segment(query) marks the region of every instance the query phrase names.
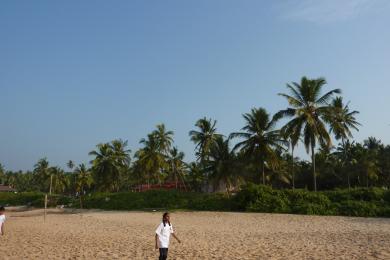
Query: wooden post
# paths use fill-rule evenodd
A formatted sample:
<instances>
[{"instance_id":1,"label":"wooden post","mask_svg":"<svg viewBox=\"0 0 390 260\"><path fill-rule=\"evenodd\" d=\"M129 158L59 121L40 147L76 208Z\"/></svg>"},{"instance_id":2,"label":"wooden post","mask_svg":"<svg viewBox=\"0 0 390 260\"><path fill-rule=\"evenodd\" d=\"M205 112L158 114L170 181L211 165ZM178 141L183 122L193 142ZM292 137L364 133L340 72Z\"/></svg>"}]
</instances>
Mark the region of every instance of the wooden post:
<instances>
[{"instance_id":1,"label":"wooden post","mask_svg":"<svg viewBox=\"0 0 390 260\"><path fill-rule=\"evenodd\" d=\"M44 222L46 221L46 217L47 211L46 213L47 207L47 194L45 194L44 209Z\"/></svg>"},{"instance_id":2,"label":"wooden post","mask_svg":"<svg viewBox=\"0 0 390 260\"><path fill-rule=\"evenodd\" d=\"M52 177L53 177L51 173L50 178L50 186L49 193L51 196L52 186Z\"/></svg>"}]
</instances>

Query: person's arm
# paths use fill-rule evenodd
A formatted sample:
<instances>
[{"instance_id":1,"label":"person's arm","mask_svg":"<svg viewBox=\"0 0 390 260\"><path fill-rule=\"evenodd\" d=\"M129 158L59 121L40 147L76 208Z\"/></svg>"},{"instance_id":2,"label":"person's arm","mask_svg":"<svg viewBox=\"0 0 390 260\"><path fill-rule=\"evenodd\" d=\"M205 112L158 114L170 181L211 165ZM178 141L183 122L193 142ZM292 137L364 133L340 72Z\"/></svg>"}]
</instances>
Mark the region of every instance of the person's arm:
<instances>
[{"instance_id":1,"label":"person's arm","mask_svg":"<svg viewBox=\"0 0 390 260\"><path fill-rule=\"evenodd\" d=\"M155 249L158 249L158 236L156 233L155 238Z\"/></svg>"},{"instance_id":2,"label":"person's arm","mask_svg":"<svg viewBox=\"0 0 390 260\"><path fill-rule=\"evenodd\" d=\"M4 235L4 229L5 223L2 223L1 228L1 235Z\"/></svg>"},{"instance_id":3,"label":"person's arm","mask_svg":"<svg viewBox=\"0 0 390 260\"><path fill-rule=\"evenodd\" d=\"M181 242L181 240L174 234L176 233L172 233L172 235L180 244Z\"/></svg>"}]
</instances>

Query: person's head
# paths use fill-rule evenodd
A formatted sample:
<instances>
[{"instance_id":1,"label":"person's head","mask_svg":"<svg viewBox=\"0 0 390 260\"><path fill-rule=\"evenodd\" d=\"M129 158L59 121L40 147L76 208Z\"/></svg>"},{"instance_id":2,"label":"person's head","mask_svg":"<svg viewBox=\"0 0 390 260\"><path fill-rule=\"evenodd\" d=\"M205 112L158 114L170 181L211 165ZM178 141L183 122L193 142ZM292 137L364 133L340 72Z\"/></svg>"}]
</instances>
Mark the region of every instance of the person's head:
<instances>
[{"instance_id":1,"label":"person's head","mask_svg":"<svg viewBox=\"0 0 390 260\"><path fill-rule=\"evenodd\" d=\"M170 225L170 216L168 212L165 212L163 215L163 216L162 220L165 227L166 223L168 223L170 227L171 223Z\"/></svg>"},{"instance_id":2,"label":"person's head","mask_svg":"<svg viewBox=\"0 0 390 260\"><path fill-rule=\"evenodd\" d=\"M0 215L3 215L5 210L6 209L2 206L0 206Z\"/></svg>"}]
</instances>

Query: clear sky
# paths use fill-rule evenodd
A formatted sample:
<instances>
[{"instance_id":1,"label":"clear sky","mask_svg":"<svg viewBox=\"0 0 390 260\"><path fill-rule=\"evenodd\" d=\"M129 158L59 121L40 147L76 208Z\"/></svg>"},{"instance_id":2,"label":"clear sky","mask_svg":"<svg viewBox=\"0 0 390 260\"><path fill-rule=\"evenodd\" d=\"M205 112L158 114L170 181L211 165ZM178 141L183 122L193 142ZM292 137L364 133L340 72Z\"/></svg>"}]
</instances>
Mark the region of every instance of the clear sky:
<instances>
[{"instance_id":1,"label":"clear sky","mask_svg":"<svg viewBox=\"0 0 390 260\"><path fill-rule=\"evenodd\" d=\"M314 77L325 76L329 84L326 88L342 88L345 99L351 101L351 108L361 112L358 118L363 125L355 136L358 141L372 135L390 144L390 0L269 1L232 1L228 0L164 1L24 1L2 0L0 6L0 162L9 170L30 170L39 158L47 157L52 165L64 166L70 158L77 163L90 161L88 154L98 143L120 138L127 140L133 152L141 146L137 143L159 123L165 123L167 128L175 132L175 144L186 153L187 160L193 159L194 146L187 136L197 119L207 116L218 120L218 130L226 135L241 128L243 124L242 114L254 107L264 107L272 113L286 107L288 103L276 94L285 91L285 83L298 80L303 76Z\"/></svg>"}]
</instances>

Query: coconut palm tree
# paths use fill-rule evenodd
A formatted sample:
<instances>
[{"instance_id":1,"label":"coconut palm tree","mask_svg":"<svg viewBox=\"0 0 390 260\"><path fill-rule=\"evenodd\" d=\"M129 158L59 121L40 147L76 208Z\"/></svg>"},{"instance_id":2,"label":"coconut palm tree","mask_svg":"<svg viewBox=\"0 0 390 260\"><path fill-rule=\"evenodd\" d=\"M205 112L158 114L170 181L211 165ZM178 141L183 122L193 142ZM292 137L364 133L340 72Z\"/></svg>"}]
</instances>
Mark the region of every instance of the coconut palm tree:
<instances>
[{"instance_id":1,"label":"coconut palm tree","mask_svg":"<svg viewBox=\"0 0 390 260\"><path fill-rule=\"evenodd\" d=\"M156 126L157 129L152 132L152 134L157 142L158 149L160 152L161 153L165 155L168 155L173 142L173 138L174 132L172 131L167 131L165 126L164 124L160 124Z\"/></svg>"},{"instance_id":2,"label":"coconut palm tree","mask_svg":"<svg viewBox=\"0 0 390 260\"><path fill-rule=\"evenodd\" d=\"M286 98L290 106L290 107L277 113L277 118L285 117L292 118L285 127L287 129L292 129L303 136L303 141L307 152L311 151L313 174L313 186L315 192L317 189L315 160L315 150L317 143L330 147L332 146L331 138L327 129L327 123L326 119L332 109L329 102L333 95L341 93L341 89L334 89L322 95L321 95L323 87L326 83L325 78L309 79L303 76L300 83L293 82L292 84L287 84L290 94L279 93L279 95Z\"/></svg>"},{"instance_id":3,"label":"coconut palm tree","mask_svg":"<svg viewBox=\"0 0 390 260\"><path fill-rule=\"evenodd\" d=\"M210 160L208 164L208 172L211 172L210 176L214 183L214 188L220 185L221 182L223 182L225 186L226 192L229 194L231 187L236 186L238 183L240 178L237 174L236 163L236 156L233 150L230 149L230 140L228 139L225 140L222 136L217 136L215 144L211 147L210 154Z\"/></svg>"},{"instance_id":4,"label":"coconut palm tree","mask_svg":"<svg viewBox=\"0 0 390 260\"><path fill-rule=\"evenodd\" d=\"M184 179L184 175L186 171L186 166L183 160L184 160L184 153L178 151L177 147L173 147L170 151L170 155L168 159L168 163L170 170L171 174L172 174L175 181L176 188L177 190L179 178L181 180L185 187Z\"/></svg>"},{"instance_id":5,"label":"coconut palm tree","mask_svg":"<svg viewBox=\"0 0 390 260\"><path fill-rule=\"evenodd\" d=\"M348 160L348 153L351 147L348 139L353 137L351 130L359 131L358 127L360 124L355 117L359 112L357 111L349 111L349 103L344 105L342 97L337 97L332 100L330 113L326 117L326 119L330 125L330 132L334 134L337 141L341 139L342 149L346 154L341 158L344 160ZM347 179L348 187L350 190L350 179L349 172L347 169ZM348 161L343 161L341 165L346 166L348 163Z\"/></svg>"},{"instance_id":6,"label":"coconut palm tree","mask_svg":"<svg viewBox=\"0 0 390 260\"><path fill-rule=\"evenodd\" d=\"M67 167L72 171L74 167L74 162L71 160L70 159L67 163Z\"/></svg>"},{"instance_id":7,"label":"coconut palm tree","mask_svg":"<svg viewBox=\"0 0 390 260\"><path fill-rule=\"evenodd\" d=\"M49 187L49 192L51 195L52 185L52 176L48 161L46 158L42 158L34 165L34 169L33 173L34 177L34 181L40 186L40 190L43 191L47 191L48 185ZM49 178L50 180L49 184L47 184Z\"/></svg>"},{"instance_id":8,"label":"coconut palm tree","mask_svg":"<svg viewBox=\"0 0 390 260\"><path fill-rule=\"evenodd\" d=\"M286 141L288 145L291 150L291 171L292 189L295 190L295 170L294 151L300 139L300 132L295 128L288 125L287 125L281 129L281 135ZM277 118L278 116L276 113L273 120L280 120Z\"/></svg>"},{"instance_id":9,"label":"coconut palm tree","mask_svg":"<svg viewBox=\"0 0 390 260\"><path fill-rule=\"evenodd\" d=\"M230 138L243 138L244 140L236 144L233 150L240 149L248 156L252 157L260 163L262 175L262 182L264 186L266 179L265 174L265 167L267 166L273 168L277 166L278 162L278 157L274 149L285 150L282 146L286 144L286 141L280 136L280 131L275 129L276 120L271 120L270 116L264 108L253 108L250 113L243 114L246 124L242 129L245 132L238 132L230 134Z\"/></svg>"},{"instance_id":10,"label":"coconut palm tree","mask_svg":"<svg viewBox=\"0 0 390 260\"><path fill-rule=\"evenodd\" d=\"M326 117L326 119L330 125L330 133L334 133L336 140L340 140L343 142L353 137L351 130L359 131L358 126L362 125L357 121L355 117L360 112L356 111L350 111L349 107L349 103L345 104L343 102L343 97L335 97L331 102L331 106L330 113Z\"/></svg>"},{"instance_id":11,"label":"coconut palm tree","mask_svg":"<svg viewBox=\"0 0 390 260\"><path fill-rule=\"evenodd\" d=\"M205 117L198 120L195 125L199 129L193 130L189 132L191 139L196 145L195 150L196 148L196 155L198 160L202 164L207 161L212 145L215 144L216 138L221 135L216 133L217 130L216 127L217 120L208 119Z\"/></svg>"},{"instance_id":12,"label":"coconut palm tree","mask_svg":"<svg viewBox=\"0 0 390 260\"><path fill-rule=\"evenodd\" d=\"M145 170L147 177L148 185L151 179L155 179L161 184L164 173L164 169L168 169L168 163L167 165L166 157L161 151L161 142L156 135L152 133L148 135L146 139L141 139L140 143L145 146L138 151L137 150L136 156L138 159L139 168L140 167Z\"/></svg>"},{"instance_id":13,"label":"coconut palm tree","mask_svg":"<svg viewBox=\"0 0 390 260\"><path fill-rule=\"evenodd\" d=\"M56 167L52 167L50 168L51 180L53 186L52 189L53 192L56 193L62 192L63 193L68 186L69 185L68 180L68 179L65 174L65 173L62 169L57 166Z\"/></svg>"},{"instance_id":14,"label":"coconut palm tree","mask_svg":"<svg viewBox=\"0 0 390 260\"><path fill-rule=\"evenodd\" d=\"M351 185L350 176L351 166L357 163L357 161L355 157L354 159L353 153L353 149L355 145L355 143L354 142L350 142L348 138L347 140L340 143L336 150L333 154L338 158L341 163L341 167L342 167L347 176L347 181L348 189L350 189Z\"/></svg>"},{"instance_id":15,"label":"coconut palm tree","mask_svg":"<svg viewBox=\"0 0 390 260\"><path fill-rule=\"evenodd\" d=\"M201 187L204 182L204 177L202 169L199 163L195 162L192 162L187 165L187 167L188 175L186 179L189 182L191 190L198 192L200 192L202 187Z\"/></svg>"},{"instance_id":16,"label":"coconut palm tree","mask_svg":"<svg viewBox=\"0 0 390 260\"><path fill-rule=\"evenodd\" d=\"M79 193L80 197L79 196L80 202L80 208L83 208L82 200L82 196L84 195L85 190L89 188L92 184L93 183L93 179L89 170L85 165L86 164L81 164L75 169L76 179L76 191Z\"/></svg>"},{"instance_id":17,"label":"coconut palm tree","mask_svg":"<svg viewBox=\"0 0 390 260\"><path fill-rule=\"evenodd\" d=\"M92 171L94 175L94 178L99 189L106 190L118 190L120 178L124 171L127 170L130 162L130 150L126 149L127 141L123 141L119 139L120 140L115 140L110 143L98 144L97 146L97 150L92 151L88 154L95 157L91 162L92 166Z\"/></svg>"}]
</instances>

